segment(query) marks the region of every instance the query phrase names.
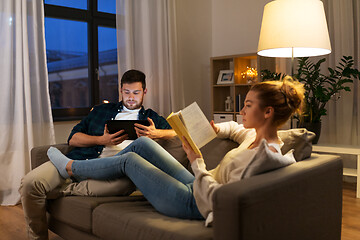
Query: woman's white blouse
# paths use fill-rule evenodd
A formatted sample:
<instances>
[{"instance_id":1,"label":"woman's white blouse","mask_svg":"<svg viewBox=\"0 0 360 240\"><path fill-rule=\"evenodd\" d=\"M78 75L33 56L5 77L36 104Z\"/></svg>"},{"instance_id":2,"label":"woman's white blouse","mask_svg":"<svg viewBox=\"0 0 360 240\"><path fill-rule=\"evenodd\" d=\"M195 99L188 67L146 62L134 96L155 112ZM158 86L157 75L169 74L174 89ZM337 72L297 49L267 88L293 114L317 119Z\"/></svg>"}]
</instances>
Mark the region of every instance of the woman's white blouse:
<instances>
[{"instance_id":1,"label":"woman's white blouse","mask_svg":"<svg viewBox=\"0 0 360 240\"><path fill-rule=\"evenodd\" d=\"M205 225L208 226L212 223L213 218L212 213L212 208L213 194L215 190L224 184L240 180L258 174L275 169L286 166L295 162L292 151L282 156L280 148L283 144L268 143L264 138L256 148L248 149L251 144L255 140L256 134L254 129L245 129L242 124L240 125L232 121L219 124L220 130L217 136L221 138L228 138L240 144L238 147L228 152L221 161L219 165L213 170L207 171L204 159L200 158L196 159L191 165L195 176L194 187L194 195L199 211L206 219ZM277 151L276 153L270 150L269 146L274 147Z\"/></svg>"}]
</instances>

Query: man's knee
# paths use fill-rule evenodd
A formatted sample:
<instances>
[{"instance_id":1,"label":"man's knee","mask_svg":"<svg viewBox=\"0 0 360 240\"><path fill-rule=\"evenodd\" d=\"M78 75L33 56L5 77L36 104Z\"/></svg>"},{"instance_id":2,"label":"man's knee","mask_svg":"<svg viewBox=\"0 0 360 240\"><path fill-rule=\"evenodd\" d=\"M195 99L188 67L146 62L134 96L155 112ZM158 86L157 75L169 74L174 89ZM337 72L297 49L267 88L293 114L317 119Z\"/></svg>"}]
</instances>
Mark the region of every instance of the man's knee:
<instances>
[{"instance_id":1,"label":"man's knee","mask_svg":"<svg viewBox=\"0 0 360 240\"><path fill-rule=\"evenodd\" d=\"M65 180L61 178L56 169L50 162L48 162L31 171L22 178L19 190L20 194L24 196L45 195L63 183Z\"/></svg>"},{"instance_id":2,"label":"man's knee","mask_svg":"<svg viewBox=\"0 0 360 240\"><path fill-rule=\"evenodd\" d=\"M22 178L21 183L19 190L20 194L23 196L27 196L32 195L30 196L39 195L46 195L46 193L51 190L49 190L49 185L46 180L43 177L32 174L32 172L30 172Z\"/></svg>"},{"instance_id":3,"label":"man's knee","mask_svg":"<svg viewBox=\"0 0 360 240\"><path fill-rule=\"evenodd\" d=\"M142 136L140 137L139 138L134 141L136 141L140 144L151 144L155 142L155 141L149 138L149 137Z\"/></svg>"}]
</instances>

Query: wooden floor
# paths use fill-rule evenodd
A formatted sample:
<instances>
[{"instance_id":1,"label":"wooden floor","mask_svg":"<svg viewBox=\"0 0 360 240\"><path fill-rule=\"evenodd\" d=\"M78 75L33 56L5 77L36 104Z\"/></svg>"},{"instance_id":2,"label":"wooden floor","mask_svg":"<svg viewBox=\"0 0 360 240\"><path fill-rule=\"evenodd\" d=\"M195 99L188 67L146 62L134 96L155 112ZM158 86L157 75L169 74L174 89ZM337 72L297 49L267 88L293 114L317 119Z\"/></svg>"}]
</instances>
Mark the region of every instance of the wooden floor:
<instances>
[{"instance_id":1,"label":"wooden floor","mask_svg":"<svg viewBox=\"0 0 360 240\"><path fill-rule=\"evenodd\" d=\"M356 190L356 184L344 183L343 186L343 208L342 231L342 240L360 240L360 199L355 198ZM19 205L12 207L0 207L0 240L22 240L26 239L26 235L25 224L23 217L23 213L21 205ZM50 240L61 240L63 239L51 232L49 232Z\"/></svg>"}]
</instances>

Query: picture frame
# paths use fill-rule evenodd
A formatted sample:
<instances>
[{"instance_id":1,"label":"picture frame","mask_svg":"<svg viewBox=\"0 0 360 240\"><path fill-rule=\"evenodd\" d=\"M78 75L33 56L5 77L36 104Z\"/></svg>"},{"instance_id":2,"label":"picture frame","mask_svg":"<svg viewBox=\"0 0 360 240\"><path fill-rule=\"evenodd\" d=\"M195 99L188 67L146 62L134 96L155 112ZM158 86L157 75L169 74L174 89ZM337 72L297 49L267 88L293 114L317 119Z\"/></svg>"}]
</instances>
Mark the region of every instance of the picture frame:
<instances>
[{"instance_id":1,"label":"picture frame","mask_svg":"<svg viewBox=\"0 0 360 240\"><path fill-rule=\"evenodd\" d=\"M217 84L229 84L234 83L234 71L232 70L220 70L218 77Z\"/></svg>"}]
</instances>

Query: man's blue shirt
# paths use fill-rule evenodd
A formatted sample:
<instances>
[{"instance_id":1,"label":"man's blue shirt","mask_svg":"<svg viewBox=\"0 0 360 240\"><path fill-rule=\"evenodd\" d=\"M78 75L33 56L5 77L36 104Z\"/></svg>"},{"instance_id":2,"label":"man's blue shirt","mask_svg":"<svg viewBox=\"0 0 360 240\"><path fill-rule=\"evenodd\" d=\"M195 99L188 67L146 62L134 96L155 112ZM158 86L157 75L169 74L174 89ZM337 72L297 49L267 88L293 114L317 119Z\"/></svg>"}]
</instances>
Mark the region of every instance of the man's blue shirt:
<instances>
[{"instance_id":1,"label":"man's blue shirt","mask_svg":"<svg viewBox=\"0 0 360 240\"><path fill-rule=\"evenodd\" d=\"M104 132L104 128L107 120L115 119L116 115L123 110L123 105L121 101L117 103L108 103L99 105L94 107L90 113L79 123L73 128L68 139L68 143L74 134L80 132L88 135L95 136L102 136ZM104 146L99 145L91 147L76 147L71 151L67 155L68 158L79 160L97 158L101 153L104 147ZM144 109L144 107L141 107L138 117L139 120L147 120L148 117L152 119L157 129L172 129L166 120L166 119L160 116L154 111L151 109Z\"/></svg>"}]
</instances>

